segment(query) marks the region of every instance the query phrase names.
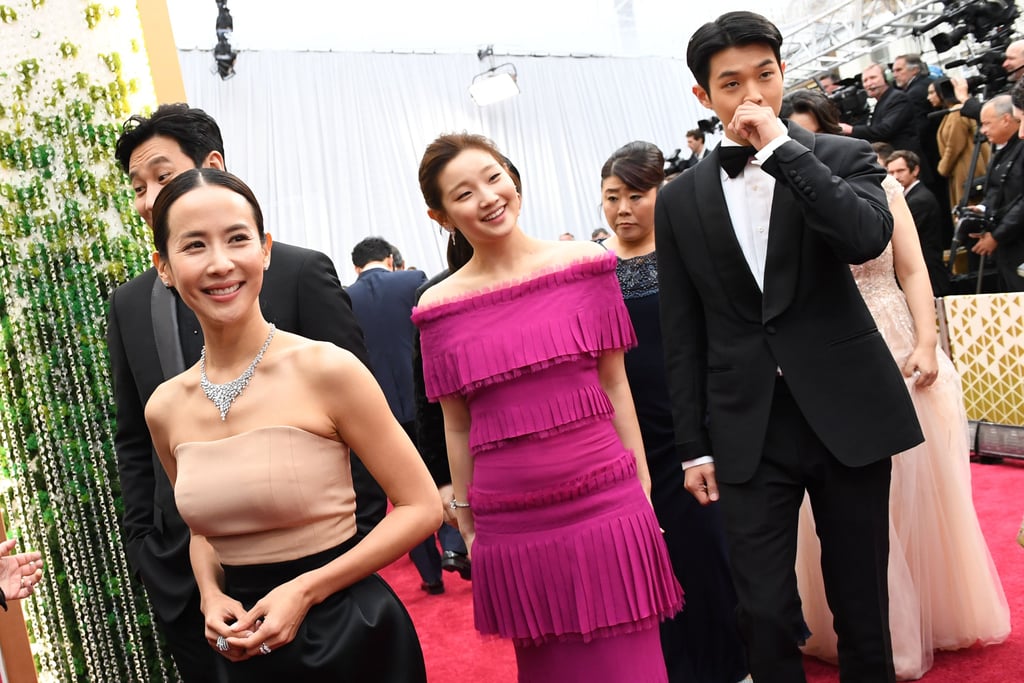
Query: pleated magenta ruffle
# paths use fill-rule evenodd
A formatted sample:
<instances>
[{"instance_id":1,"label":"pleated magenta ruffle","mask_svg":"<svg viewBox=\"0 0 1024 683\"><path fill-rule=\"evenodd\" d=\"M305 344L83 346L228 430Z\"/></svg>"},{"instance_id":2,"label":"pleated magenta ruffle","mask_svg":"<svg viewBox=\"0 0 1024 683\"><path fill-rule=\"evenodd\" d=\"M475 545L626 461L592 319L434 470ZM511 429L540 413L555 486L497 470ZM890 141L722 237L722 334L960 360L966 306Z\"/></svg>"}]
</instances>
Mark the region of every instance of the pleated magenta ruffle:
<instances>
[{"instance_id":1,"label":"pleated magenta ruffle","mask_svg":"<svg viewBox=\"0 0 1024 683\"><path fill-rule=\"evenodd\" d=\"M633 348L636 338L615 277L615 255L609 253L593 259L575 262L563 268L542 273L523 281L472 294L425 308L415 308L411 319L420 329L426 393L431 400L456 394L467 394L478 388L517 377L525 373L575 360L583 356L597 357L603 351Z\"/></svg>"},{"instance_id":2,"label":"pleated magenta ruffle","mask_svg":"<svg viewBox=\"0 0 1024 683\"><path fill-rule=\"evenodd\" d=\"M522 437L544 438L567 428L577 428L586 423L603 418L610 418L614 411L611 402L600 386L591 384L570 389L560 394L546 394L535 396L533 401L505 405L499 410L474 412L470 436L470 447L474 453L499 447L503 441Z\"/></svg>"},{"instance_id":3,"label":"pleated magenta ruffle","mask_svg":"<svg viewBox=\"0 0 1024 683\"><path fill-rule=\"evenodd\" d=\"M473 601L476 627L482 634L498 634L524 646L564 640L591 640L651 628L682 609L683 596L665 552L657 520L636 479L636 459L627 452L614 463L553 489L524 496L499 497L474 490L472 505L489 526L501 526L501 510L509 513L505 521L511 526L522 520L522 509L533 505L532 514L565 517L603 508L618 500L615 512L568 528L565 534L525 533L514 542L479 543L474 546L474 594L485 593L490 599Z\"/></svg>"}]
</instances>

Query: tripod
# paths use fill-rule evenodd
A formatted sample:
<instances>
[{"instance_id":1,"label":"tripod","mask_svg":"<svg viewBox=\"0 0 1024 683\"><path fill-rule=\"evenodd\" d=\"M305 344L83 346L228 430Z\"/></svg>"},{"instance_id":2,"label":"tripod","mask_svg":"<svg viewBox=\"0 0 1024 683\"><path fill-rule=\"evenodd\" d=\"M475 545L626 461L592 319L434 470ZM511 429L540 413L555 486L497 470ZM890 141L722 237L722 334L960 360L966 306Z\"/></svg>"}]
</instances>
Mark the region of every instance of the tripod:
<instances>
[{"instance_id":1,"label":"tripod","mask_svg":"<svg viewBox=\"0 0 1024 683\"><path fill-rule=\"evenodd\" d=\"M956 222L949 253L948 271L951 283L957 279L953 272L958 249L969 241L971 233L982 233L988 230L988 221L985 215L969 209L967 205L975 180L975 173L982 146L987 140L978 126L974 135L974 144L967 177L965 181L960 200L953 210L953 214ZM981 255L978 265L975 287L975 295L981 293L985 276L992 273L987 272L986 266L988 261L988 255ZM967 276L969 280L971 274L969 265Z\"/></svg>"}]
</instances>

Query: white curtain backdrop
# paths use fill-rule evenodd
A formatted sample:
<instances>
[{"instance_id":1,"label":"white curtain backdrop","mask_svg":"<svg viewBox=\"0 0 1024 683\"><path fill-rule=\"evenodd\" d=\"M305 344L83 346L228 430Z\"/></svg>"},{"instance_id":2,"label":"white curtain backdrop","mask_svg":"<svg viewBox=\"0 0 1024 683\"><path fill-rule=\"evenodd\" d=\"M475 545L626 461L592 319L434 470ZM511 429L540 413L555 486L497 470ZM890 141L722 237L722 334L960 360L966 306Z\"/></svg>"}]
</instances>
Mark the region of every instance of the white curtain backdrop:
<instances>
[{"instance_id":1,"label":"white curtain backdrop","mask_svg":"<svg viewBox=\"0 0 1024 683\"><path fill-rule=\"evenodd\" d=\"M567 230L583 240L605 223L600 208L600 166L616 148L634 139L656 143L667 156L685 144L685 132L712 113L699 106L691 92L692 78L683 61L664 58L497 57L497 63L514 62L522 94L512 100L477 108L466 91L471 79L489 66L471 55L256 51L239 53L235 78L223 82L211 69L214 59L209 51L180 51L181 63L189 104L206 110L218 121L224 134L228 169L245 180L259 197L269 231L279 240L324 251L335 260L343 285L355 279L350 257L352 246L366 235L382 235L402 251L407 264L433 274L445 267L445 238L427 215L417 181L418 162L426 145L441 133L466 130L491 137L522 173L524 187L521 226L531 235L552 240Z\"/></svg>"}]
</instances>

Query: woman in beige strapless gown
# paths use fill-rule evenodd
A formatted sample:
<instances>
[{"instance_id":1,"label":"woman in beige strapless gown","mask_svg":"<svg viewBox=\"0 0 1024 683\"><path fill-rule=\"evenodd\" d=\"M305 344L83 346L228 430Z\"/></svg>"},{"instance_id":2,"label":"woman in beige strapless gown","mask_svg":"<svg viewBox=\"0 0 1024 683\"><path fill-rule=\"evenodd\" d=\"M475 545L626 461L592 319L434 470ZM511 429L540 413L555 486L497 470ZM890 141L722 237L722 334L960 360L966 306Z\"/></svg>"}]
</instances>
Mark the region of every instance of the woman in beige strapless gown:
<instances>
[{"instance_id":1,"label":"woman in beige strapless gown","mask_svg":"<svg viewBox=\"0 0 1024 683\"><path fill-rule=\"evenodd\" d=\"M258 297L272 248L257 201L246 185L224 171L202 168L178 175L161 191L153 209L158 275L195 311L206 340L199 364L159 386L145 409L155 448L174 488L177 507L192 533L191 561L200 591L207 642L220 654L218 678L225 681L358 681L426 683L425 668L415 629L400 602L375 572L406 553L440 526L441 508L436 489L419 455L391 413L376 382L357 358L336 346L276 330L262 315ZM395 508L365 539L356 539L355 498L349 465L349 447L354 447Z\"/></svg>"},{"instance_id":2,"label":"woman in beige strapless gown","mask_svg":"<svg viewBox=\"0 0 1024 683\"><path fill-rule=\"evenodd\" d=\"M861 293L905 377L926 439L924 443L894 457L890 498L890 551L888 573L890 604L890 624L897 677L902 680L917 680L932 666L934 649L954 649L1002 642L1010 634L1009 607L977 519L972 500L968 429L959 375L948 357L936 345L935 320L931 292L915 229L899 183L890 177L884 183L895 222L892 243L879 258L851 268ZM821 577L820 549L807 499L801 510L797 563L798 582L806 621L812 634L803 651L835 663L836 639Z\"/></svg>"}]
</instances>

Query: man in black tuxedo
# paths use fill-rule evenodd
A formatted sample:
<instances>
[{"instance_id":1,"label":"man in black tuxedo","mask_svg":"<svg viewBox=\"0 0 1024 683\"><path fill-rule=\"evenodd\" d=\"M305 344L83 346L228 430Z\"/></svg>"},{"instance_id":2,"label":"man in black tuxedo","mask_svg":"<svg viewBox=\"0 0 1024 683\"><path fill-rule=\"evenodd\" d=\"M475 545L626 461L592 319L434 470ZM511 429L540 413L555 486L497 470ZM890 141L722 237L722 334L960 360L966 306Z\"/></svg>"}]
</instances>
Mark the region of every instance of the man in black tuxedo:
<instances>
[{"instance_id":1,"label":"man in black tuxedo","mask_svg":"<svg viewBox=\"0 0 1024 683\"><path fill-rule=\"evenodd\" d=\"M994 148L987 173L983 203L990 227L990 231L970 234L978 240L971 249L975 253L984 256L993 256L1000 276L1000 291L1013 292L1024 291L1024 278L1018 274L1018 266L1024 263L1024 143L1018 135L1022 123L1014 117L1012 95L999 95L984 104L981 110L982 131Z\"/></svg>"},{"instance_id":2,"label":"man in black tuxedo","mask_svg":"<svg viewBox=\"0 0 1024 683\"><path fill-rule=\"evenodd\" d=\"M124 509L122 520L128 564L145 586L160 629L185 683L215 681L216 655L207 640L198 591L189 560L189 531L177 511L170 483L154 452L144 417L144 406L157 386L198 361L203 342L201 329L192 311L157 279L155 267L116 289L111 297L107 337L117 410L115 444ZM334 342L368 363L363 337L330 259L319 252L275 242L273 256L259 300L265 317L280 328L315 339ZM223 142L216 122L206 113L183 104L161 105L151 117L132 116L126 124L115 151L119 163L128 175L134 191L136 209L150 226L152 205L161 188L177 174L194 167L224 168ZM357 496L357 525L364 534L385 516L385 494L353 456L353 475Z\"/></svg>"},{"instance_id":3,"label":"man in black tuxedo","mask_svg":"<svg viewBox=\"0 0 1024 683\"><path fill-rule=\"evenodd\" d=\"M904 195L915 223L922 253L935 298L949 294L950 286L949 272L943 262L944 241L943 236L943 214L939 203L935 196L919 179L920 167L920 158L914 153L907 150L897 150L887 158L886 166L888 171L903 187Z\"/></svg>"},{"instance_id":4,"label":"man in black tuxedo","mask_svg":"<svg viewBox=\"0 0 1024 683\"><path fill-rule=\"evenodd\" d=\"M755 682L804 682L799 644L806 638L794 570L799 506L809 492L822 549L822 571L839 638L840 669L843 683L894 681L888 614L887 582L890 457L923 441L903 379L857 289L848 265L878 257L891 239L892 219L880 184L884 174L868 144L833 135L815 135L777 118L784 90L780 31L762 16L748 12L730 12L701 27L690 40L686 58L696 80L693 93L724 123L725 140L706 160L661 189L655 210L662 324L679 459L686 470L686 486L703 504L721 500L739 603L739 620Z\"/></svg>"}]
</instances>

